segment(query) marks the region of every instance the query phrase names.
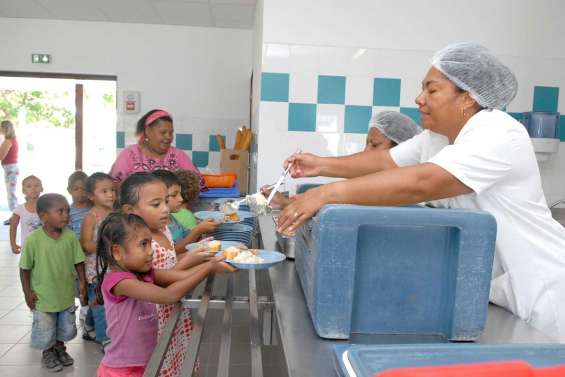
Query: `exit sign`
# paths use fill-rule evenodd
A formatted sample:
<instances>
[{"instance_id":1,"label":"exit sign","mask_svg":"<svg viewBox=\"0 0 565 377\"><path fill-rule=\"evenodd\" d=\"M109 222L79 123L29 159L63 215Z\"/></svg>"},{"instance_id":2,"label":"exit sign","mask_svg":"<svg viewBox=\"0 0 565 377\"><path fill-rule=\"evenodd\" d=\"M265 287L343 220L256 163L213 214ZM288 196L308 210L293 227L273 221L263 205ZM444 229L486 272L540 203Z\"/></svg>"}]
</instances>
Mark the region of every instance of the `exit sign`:
<instances>
[{"instance_id":1,"label":"exit sign","mask_svg":"<svg viewBox=\"0 0 565 377\"><path fill-rule=\"evenodd\" d=\"M32 63L45 64L49 64L51 61L51 55L47 54L32 53Z\"/></svg>"}]
</instances>

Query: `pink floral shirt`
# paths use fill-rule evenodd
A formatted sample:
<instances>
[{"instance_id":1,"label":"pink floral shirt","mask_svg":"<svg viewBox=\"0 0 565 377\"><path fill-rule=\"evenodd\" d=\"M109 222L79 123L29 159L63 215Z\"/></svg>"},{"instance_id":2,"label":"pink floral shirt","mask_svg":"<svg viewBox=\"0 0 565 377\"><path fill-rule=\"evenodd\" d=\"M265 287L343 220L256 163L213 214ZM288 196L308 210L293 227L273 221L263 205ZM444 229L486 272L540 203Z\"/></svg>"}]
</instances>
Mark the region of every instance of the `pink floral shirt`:
<instances>
[{"instance_id":1,"label":"pink floral shirt","mask_svg":"<svg viewBox=\"0 0 565 377\"><path fill-rule=\"evenodd\" d=\"M120 182L124 180L130 175L137 172L150 172L161 169L172 171L181 170L190 170L198 174L200 178L200 190L204 192L207 188L203 179L199 171L186 154L181 150L175 147L170 146L168 151L164 158L160 159L146 156L143 152L140 144L135 144L129 146L120 152L111 170L110 174L116 181Z\"/></svg>"}]
</instances>

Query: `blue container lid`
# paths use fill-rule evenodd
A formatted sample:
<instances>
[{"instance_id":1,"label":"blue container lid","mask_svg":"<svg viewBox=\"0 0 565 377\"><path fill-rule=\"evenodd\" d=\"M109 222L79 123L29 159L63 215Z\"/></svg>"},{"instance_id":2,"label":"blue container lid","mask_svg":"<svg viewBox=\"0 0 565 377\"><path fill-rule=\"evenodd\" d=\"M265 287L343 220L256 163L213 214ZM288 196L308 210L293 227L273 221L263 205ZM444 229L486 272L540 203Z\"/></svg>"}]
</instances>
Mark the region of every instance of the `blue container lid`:
<instances>
[{"instance_id":1,"label":"blue container lid","mask_svg":"<svg viewBox=\"0 0 565 377\"><path fill-rule=\"evenodd\" d=\"M530 364L534 367L547 367L565 364L565 345L549 344L488 345L450 343L452 344L424 344L402 345L340 345L334 347L335 356L344 376L352 375L348 370L353 370L357 377L368 377L388 369L478 363L522 360Z\"/></svg>"}]
</instances>

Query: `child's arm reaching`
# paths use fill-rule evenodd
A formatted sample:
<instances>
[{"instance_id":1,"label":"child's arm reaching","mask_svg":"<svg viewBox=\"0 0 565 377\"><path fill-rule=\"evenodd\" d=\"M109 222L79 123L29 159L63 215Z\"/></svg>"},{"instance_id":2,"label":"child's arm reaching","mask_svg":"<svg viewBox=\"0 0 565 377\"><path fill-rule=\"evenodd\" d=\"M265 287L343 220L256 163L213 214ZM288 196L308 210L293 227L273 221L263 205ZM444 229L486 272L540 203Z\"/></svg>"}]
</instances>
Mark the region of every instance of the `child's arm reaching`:
<instances>
[{"instance_id":1,"label":"child's arm reaching","mask_svg":"<svg viewBox=\"0 0 565 377\"><path fill-rule=\"evenodd\" d=\"M175 250L178 255L184 253L188 244L198 241L203 234L210 233L216 230L220 223L213 219L206 219L201 222L193 228L187 236L178 242L175 246Z\"/></svg>"},{"instance_id":2,"label":"child's arm reaching","mask_svg":"<svg viewBox=\"0 0 565 377\"><path fill-rule=\"evenodd\" d=\"M9 235L10 239L11 249L14 254L19 254L21 251L21 247L16 242L17 229L20 221L20 216L14 213L11 218L10 220L10 224Z\"/></svg>"},{"instance_id":3,"label":"child's arm reaching","mask_svg":"<svg viewBox=\"0 0 565 377\"><path fill-rule=\"evenodd\" d=\"M96 226L96 218L93 214L89 212L85 216L81 225L80 242L82 248L86 254L96 253L96 244L93 239L95 226Z\"/></svg>"},{"instance_id":4,"label":"child's arm reaching","mask_svg":"<svg viewBox=\"0 0 565 377\"><path fill-rule=\"evenodd\" d=\"M37 297L31 288L31 270L28 270L20 268L20 278L22 286L22 289L24 293L26 303L30 310L34 310L37 301Z\"/></svg>"},{"instance_id":5,"label":"child's arm reaching","mask_svg":"<svg viewBox=\"0 0 565 377\"><path fill-rule=\"evenodd\" d=\"M186 252L179 256L178 261L173 268L175 270L185 270L189 268L197 266L203 263L208 261L214 257L215 253L208 251L209 250L203 247L190 251Z\"/></svg>"},{"instance_id":6,"label":"child's arm reaching","mask_svg":"<svg viewBox=\"0 0 565 377\"><path fill-rule=\"evenodd\" d=\"M134 279L129 279L123 280L114 286L113 293L118 296L126 296L145 301L161 304L173 304L177 302L195 287L211 273L231 271L236 271L218 258L189 270L184 271L172 270L155 270L155 276L156 284L149 283Z\"/></svg>"},{"instance_id":7,"label":"child's arm reaching","mask_svg":"<svg viewBox=\"0 0 565 377\"><path fill-rule=\"evenodd\" d=\"M88 303L86 291L86 286L85 267L84 262L79 263L75 264L75 268L78 276L79 282L79 298L82 305L87 305Z\"/></svg>"}]
</instances>

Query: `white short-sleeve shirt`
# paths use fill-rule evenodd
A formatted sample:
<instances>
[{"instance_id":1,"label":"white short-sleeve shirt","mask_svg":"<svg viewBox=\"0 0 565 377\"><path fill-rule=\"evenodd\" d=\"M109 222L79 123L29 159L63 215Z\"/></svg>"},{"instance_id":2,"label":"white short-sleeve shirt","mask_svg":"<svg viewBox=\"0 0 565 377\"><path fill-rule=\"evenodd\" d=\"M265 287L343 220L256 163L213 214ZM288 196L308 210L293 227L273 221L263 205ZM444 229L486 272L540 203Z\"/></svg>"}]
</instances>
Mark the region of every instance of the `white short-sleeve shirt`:
<instances>
[{"instance_id":1,"label":"white short-sleeve shirt","mask_svg":"<svg viewBox=\"0 0 565 377\"><path fill-rule=\"evenodd\" d=\"M542 188L539 170L531 142L525 128L517 121L504 112L496 110L482 110L469 120L451 145L446 142L443 147L433 132L427 131L392 149L390 155L398 166L403 166L426 162L435 164L443 168L471 189L472 193L443 200L448 208L473 208L488 211L497 219L496 251L490 297L491 301L510 310L550 336L565 343L565 229L553 219L547 205Z\"/></svg>"}]
</instances>

